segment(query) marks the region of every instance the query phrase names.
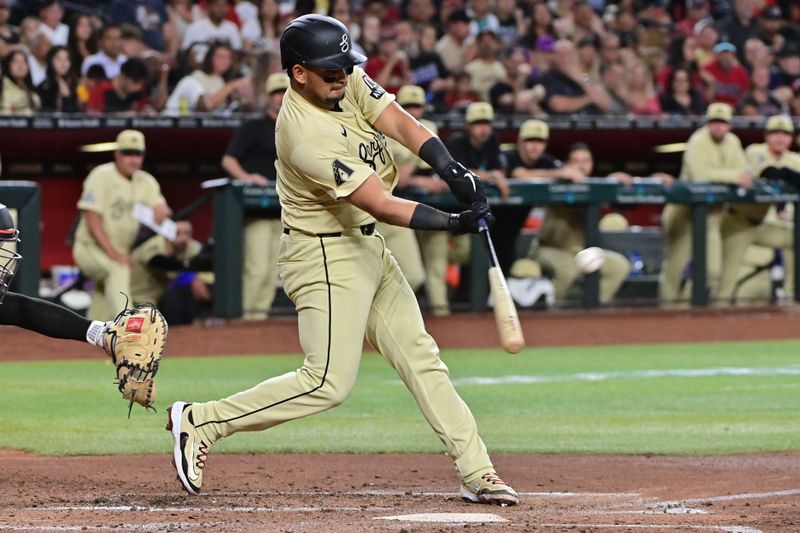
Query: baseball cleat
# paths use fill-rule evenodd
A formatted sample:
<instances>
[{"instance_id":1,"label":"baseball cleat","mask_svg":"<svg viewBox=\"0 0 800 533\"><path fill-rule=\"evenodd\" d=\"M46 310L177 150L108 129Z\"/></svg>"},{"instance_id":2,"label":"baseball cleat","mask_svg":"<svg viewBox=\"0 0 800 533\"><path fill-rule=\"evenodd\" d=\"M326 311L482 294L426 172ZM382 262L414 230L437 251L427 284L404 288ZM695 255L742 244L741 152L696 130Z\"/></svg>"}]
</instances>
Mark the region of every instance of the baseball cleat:
<instances>
[{"instance_id":1,"label":"baseball cleat","mask_svg":"<svg viewBox=\"0 0 800 533\"><path fill-rule=\"evenodd\" d=\"M178 479L186 491L194 495L199 495L201 491L203 469L207 458L208 446L202 439L194 426L190 404L183 402L176 402L167 409L168 417L168 423L165 429L171 432L175 442L174 446L172 464L176 469Z\"/></svg>"},{"instance_id":2,"label":"baseball cleat","mask_svg":"<svg viewBox=\"0 0 800 533\"><path fill-rule=\"evenodd\" d=\"M504 506L511 505L509 506L518 505L518 496L515 490L500 478L494 471L485 474L478 478L468 482L463 482L460 488L460 494L463 500L475 503L494 504Z\"/></svg>"}]
</instances>

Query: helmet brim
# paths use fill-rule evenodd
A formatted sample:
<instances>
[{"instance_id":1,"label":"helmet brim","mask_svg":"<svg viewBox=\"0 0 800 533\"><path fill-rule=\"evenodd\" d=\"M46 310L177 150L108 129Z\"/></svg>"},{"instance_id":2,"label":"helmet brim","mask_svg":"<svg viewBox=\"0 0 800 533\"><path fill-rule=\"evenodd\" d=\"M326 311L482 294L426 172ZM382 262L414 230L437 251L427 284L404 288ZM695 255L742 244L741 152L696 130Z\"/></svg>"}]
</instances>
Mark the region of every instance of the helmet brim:
<instances>
[{"instance_id":1,"label":"helmet brim","mask_svg":"<svg viewBox=\"0 0 800 533\"><path fill-rule=\"evenodd\" d=\"M304 62L304 64L325 69L348 69L365 62L368 58L362 54L350 49L347 53L313 59Z\"/></svg>"}]
</instances>

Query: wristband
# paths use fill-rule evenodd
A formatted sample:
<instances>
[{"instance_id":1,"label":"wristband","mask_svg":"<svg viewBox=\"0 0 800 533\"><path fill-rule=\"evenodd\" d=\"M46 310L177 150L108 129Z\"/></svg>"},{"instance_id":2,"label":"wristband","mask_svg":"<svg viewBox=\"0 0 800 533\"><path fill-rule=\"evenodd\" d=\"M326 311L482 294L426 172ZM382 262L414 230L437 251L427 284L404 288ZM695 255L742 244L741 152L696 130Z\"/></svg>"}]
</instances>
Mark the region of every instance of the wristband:
<instances>
[{"instance_id":1,"label":"wristband","mask_svg":"<svg viewBox=\"0 0 800 533\"><path fill-rule=\"evenodd\" d=\"M412 215L409 225L410 229L421 230L449 230L457 224L458 214L450 214L425 204L418 203ZM456 218L455 222L450 219Z\"/></svg>"},{"instance_id":2,"label":"wristband","mask_svg":"<svg viewBox=\"0 0 800 533\"><path fill-rule=\"evenodd\" d=\"M451 164L456 162L439 137L433 136L423 143L419 150L419 157L434 169L435 169L441 178L447 181L446 169Z\"/></svg>"}]
</instances>

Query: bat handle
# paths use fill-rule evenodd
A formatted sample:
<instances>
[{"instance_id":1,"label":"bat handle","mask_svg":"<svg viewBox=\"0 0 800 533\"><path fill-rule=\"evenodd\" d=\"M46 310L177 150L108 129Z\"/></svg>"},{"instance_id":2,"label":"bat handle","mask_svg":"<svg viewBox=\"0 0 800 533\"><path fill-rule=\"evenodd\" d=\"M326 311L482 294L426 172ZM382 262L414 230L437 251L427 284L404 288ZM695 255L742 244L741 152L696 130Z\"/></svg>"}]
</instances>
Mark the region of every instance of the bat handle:
<instances>
[{"instance_id":1,"label":"bat handle","mask_svg":"<svg viewBox=\"0 0 800 533\"><path fill-rule=\"evenodd\" d=\"M485 219L484 218L480 218L477 222L479 230L480 231L485 232L483 231L488 231L488 225Z\"/></svg>"}]
</instances>

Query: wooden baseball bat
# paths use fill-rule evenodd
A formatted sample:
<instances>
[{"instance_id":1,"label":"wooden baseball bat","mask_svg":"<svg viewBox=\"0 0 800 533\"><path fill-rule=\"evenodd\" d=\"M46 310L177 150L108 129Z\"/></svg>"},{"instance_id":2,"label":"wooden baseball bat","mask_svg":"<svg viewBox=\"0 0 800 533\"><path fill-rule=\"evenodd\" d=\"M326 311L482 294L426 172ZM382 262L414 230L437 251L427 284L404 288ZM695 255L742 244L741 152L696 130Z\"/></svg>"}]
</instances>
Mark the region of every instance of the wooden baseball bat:
<instances>
[{"instance_id":1,"label":"wooden baseball bat","mask_svg":"<svg viewBox=\"0 0 800 533\"><path fill-rule=\"evenodd\" d=\"M515 306L502 271L499 267L493 243L486 223L482 218L479 222L479 232L482 239L489 263L488 276L493 303L496 324L502 347L508 354L516 354L526 345Z\"/></svg>"}]
</instances>

